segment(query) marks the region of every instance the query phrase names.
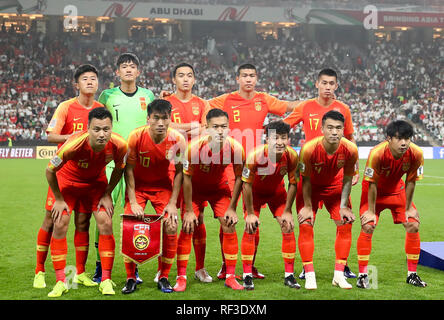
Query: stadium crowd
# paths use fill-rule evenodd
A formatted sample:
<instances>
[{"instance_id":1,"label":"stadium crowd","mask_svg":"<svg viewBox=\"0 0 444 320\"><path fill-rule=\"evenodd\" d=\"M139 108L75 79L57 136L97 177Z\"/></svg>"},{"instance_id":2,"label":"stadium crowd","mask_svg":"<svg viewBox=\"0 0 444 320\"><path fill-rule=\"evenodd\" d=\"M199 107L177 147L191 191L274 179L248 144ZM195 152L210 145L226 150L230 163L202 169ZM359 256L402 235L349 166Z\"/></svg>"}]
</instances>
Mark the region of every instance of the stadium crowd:
<instances>
[{"instance_id":1,"label":"stadium crowd","mask_svg":"<svg viewBox=\"0 0 444 320\"><path fill-rule=\"evenodd\" d=\"M442 6L442 2L439 0L273 0L273 6L287 6L310 7L322 7L329 8L344 7L351 8L362 7L366 5L404 5L427 6ZM264 0L166 0L162 1L158 0L141 0L141 2L157 2L180 4L214 5L233 5L266 6L270 6L270 1ZM110 2L114 0L106 0ZM124 0L128 2L132 0Z\"/></svg>"},{"instance_id":2,"label":"stadium crowd","mask_svg":"<svg viewBox=\"0 0 444 320\"><path fill-rule=\"evenodd\" d=\"M315 82L317 72L324 67L333 67L340 72L340 87L337 92L338 98L350 105L356 132L356 140L363 145L372 145L383 138L383 129L389 121L398 118L408 118L418 126L416 142L427 145L430 137L442 145L444 134L444 101L443 72L444 48L442 39L429 44L384 42L361 47L336 43L316 43L305 39L301 33L296 32L285 39L260 41L254 46L248 46L235 40L231 45L234 55L222 58L208 52L206 42L137 42L132 45L115 45L105 48L99 44L82 46L75 37L65 35L49 40L44 35L34 32L19 34L9 30L1 30L0 35L0 143L9 139L16 140L45 139L45 130L48 122L59 102L76 95L72 83L72 71L81 63L91 63L100 69L101 89L119 85L114 70L115 57L121 52L132 51L140 57L143 65L139 85L152 89L156 95L162 90L173 90L169 72L176 63L187 61L196 66L197 82L194 93L207 99L223 93L236 90L235 69L239 62L249 61L255 64L259 71L259 89L272 93L281 99L294 100L311 98L316 95ZM298 146L305 138L299 128L294 128L291 142Z\"/></svg>"}]
</instances>

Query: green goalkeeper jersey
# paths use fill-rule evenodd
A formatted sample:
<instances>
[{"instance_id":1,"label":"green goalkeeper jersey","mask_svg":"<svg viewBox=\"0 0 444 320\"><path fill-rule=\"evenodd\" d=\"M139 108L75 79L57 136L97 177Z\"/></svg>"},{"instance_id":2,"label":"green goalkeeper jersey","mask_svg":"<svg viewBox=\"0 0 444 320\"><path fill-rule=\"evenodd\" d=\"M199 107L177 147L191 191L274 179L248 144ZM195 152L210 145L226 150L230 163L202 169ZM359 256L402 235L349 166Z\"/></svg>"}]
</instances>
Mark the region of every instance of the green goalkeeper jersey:
<instances>
[{"instance_id":1,"label":"green goalkeeper jersey","mask_svg":"<svg viewBox=\"0 0 444 320\"><path fill-rule=\"evenodd\" d=\"M132 130L141 126L146 125L147 121L147 107L155 98L153 92L147 88L138 87L135 93L131 95L128 95L121 91L120 87L113 88L104 90L100 95L99 102L105 105L106 107L111 113L113 117L113 131L119 134L126 140Z\"/></svg>"}]
</instances>

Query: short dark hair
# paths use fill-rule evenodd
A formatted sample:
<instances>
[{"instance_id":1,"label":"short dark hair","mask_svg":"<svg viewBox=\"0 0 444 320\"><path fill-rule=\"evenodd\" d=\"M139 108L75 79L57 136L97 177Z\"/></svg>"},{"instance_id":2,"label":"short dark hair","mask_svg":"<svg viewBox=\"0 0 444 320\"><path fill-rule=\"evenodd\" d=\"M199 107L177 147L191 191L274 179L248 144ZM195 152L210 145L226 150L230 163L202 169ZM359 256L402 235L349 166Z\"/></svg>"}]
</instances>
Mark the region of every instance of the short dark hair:
<instances>
[{"instance_id":1,"label":"short dark hair","mask_svg":"<svg viewBox=\"0 0 444 320\"><path fill-rule=\"evenodd\" d=\"M171 72L171 76L173 79L176 75L178 69L182 67L189 67L192 71L195 76L195 71L192 65L184 62L179 64L174 67L172 73Z\"/></svg>"},{"instance_id":2,"label":"short dark hair","mask_svg":"<svg viewBox=\"0 0 444 320\"><path fill-rule=\"evenodd\" d=\"M331 110L324 114L324 115L322 118L322 125L324 125L324 124L327 119L331 119L335 120L340 121L343 123L345 123L345 117L339 111L333 110Z\"/></svg>"},{"instance_id":3,"label":"short dark hair","mask_svg":"<svg viewBox=\"0 0 444 320\"><path fill-rule=\"evenodd\" d=\"M96 67L90 64L82 64L75 70L74 75L74 79L76 83L77 83L81 75L87 72L91 72L95 73L98 78L98 71Z\"/></svg>"},{"instance_id":4,"label":"short dark hair","mask_svg":"<svg viewBox=\"0 0 444 320\"><path fill-rule=\"evenodd\" d=\"M241 75L240 74L240 71L244 69L252 69L256 71L257 73L257 69L256 68L253 64L247 63L240 65L237 70L237 76Z\"/></svg>"},{"instance_id":5,"label":"short dark hair","mask_svg":"<svg viewBox=\"0 0 444 320\"><path fill-rule=\"evenodd\" d=\"M171 113L172 106L170 102L166 100L162 99L155 99L148 105L147 110L148 116L150 116L155 112L157 112L161 114L166 114L170 117Z\"/></svg>"},{"instance_id":6,"label":"short dark hair","mask_svg":"<svg viewBox=\"0 0 444 320\"><path fill-rule=\"evenodd\" d=\"M270 132L274 130L276 134L285 134L289 135L290 131L290 125L281 120L276 120L278 121L273 121L269 123L266 127L266 136L268 137Z\"/></svg>"},{"instance_id":7,"label":"short dark hair","mask_svg":"<svg viewBox=\"0 0 444 320\"><path fill-rule=\"evenodd\" d=\"M400 138L409 139L414 135L414 131L413 126L409 123L403 120L397 120L390 123L389 123L386 129L386 133L387 137L396 137Z\"/></svg>"},{"instance_id":8,"label":"short dark hair","mask_svg":"<svg viewBox=\"0 0 444 320\"><path fill-rule=\"evenodd\" d=\"M116 66L119 68L121 64L131 62L137 65L138 68L140 65L140 61L138 57L135 54L127 52L125 53L120 54L117 60Z\"/></svg>"},{"instance_id":9,"label":"short dark hair","mask_svg":"<svg viewBox=\"0 0 444 320\"><path fill-rule=\"evenodd\" d=\"M208 122L213 118L225 116L228 120L229 118L228 113L224 111L223 110L218 108L214 108L209 111L206 116L206 121Z\"/></svg>"},{"instance_id":10,"label":"short dark hair","mask_svg":"<svg viewBox=\"0 0 444 320\"><path fill-rule=\"evenodd\" d=\"M328 76L332 76L336 78L336 80L338 80L338 76L336 71L330 68L325 68L321 70L318 74L318 78L319 80L321 76L324 75Z\"/></svg>"},{"instance_id":11,"label":"short dark hair","mask_svg":"<svg viewBox=\"0 0 444 320\"><path fill-rule=\"evenodd\" d=\"M98 107L100 108L95 108L89 112L88 117L88 125L90 124L93 118L101 120L108 118L111 120L112 123L113 119L112 115L110 111L104 107Z\"/></svg>"}]
</instances>

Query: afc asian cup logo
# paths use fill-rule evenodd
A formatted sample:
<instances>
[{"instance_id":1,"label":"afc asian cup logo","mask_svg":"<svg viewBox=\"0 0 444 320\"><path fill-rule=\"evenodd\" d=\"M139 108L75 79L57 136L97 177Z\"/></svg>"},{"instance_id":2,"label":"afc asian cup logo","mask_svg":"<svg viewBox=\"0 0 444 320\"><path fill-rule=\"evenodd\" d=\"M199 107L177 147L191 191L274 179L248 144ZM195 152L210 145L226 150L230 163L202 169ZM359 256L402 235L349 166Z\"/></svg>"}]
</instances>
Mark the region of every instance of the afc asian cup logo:
<instances>
[{"instance_id":1,"label":"afc asian cup logo","mask_svg":"<svg viewBox=\"0 0 444 320\"><path fill-rule=\"evenodd\" d=\"M138 225L134 225L133 244L136 249L142 251L146 249L148 247L150 242L149 233L150 226L145 224L136 224Z\"/></svg>"}]
</instances>

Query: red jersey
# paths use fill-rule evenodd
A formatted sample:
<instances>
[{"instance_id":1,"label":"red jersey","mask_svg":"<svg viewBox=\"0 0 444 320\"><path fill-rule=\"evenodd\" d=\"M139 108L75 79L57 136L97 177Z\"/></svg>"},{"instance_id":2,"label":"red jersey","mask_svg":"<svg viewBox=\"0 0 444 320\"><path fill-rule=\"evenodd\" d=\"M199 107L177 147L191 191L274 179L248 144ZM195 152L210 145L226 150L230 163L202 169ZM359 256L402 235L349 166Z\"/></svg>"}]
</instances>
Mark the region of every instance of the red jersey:
<instances>
[{"instance_id":1,"label":"red jersey","mask_svg":"<svg viewBox=\"0 0 444 320\"><path fill-rule=\"evenodd\" d=\"M376 146L371 150L367 161L362 184L363 186L363 190L368 190L369 182L377 183L378 195L390 195L399 194L404 188L404 183L402 180L402 176L406 173L406 182L421 180L423 177L423 167L424 163L423 152L418 146L411 142L409 148L400 159L395 159L392 154L388 145L388 141L384 141Z\"/></svg>"},{"instance_id":2,"label":"red jersey","mask_svg":"<svg viewBox=\"0 0 444 320\"><path fill-rule=\"evenodd\" d=\"M56 109L48 126L46 130L46 134L53 133L63 135L71 134L75 132L82 131L87 129L89 112L94 108L103 107L101 103L94 101L92 108L87 108L80 104L77 98L73 98L60 103ZM59 149L63 143L57 144Z\"/></svg>"},{"instance_id":3,"label":"red jersey","mask_svg":"<svg viewBox=\"0 0 444 320\"><path fill-rule=\"evenodd\" d=\"M342 184L342 178L340 181L337 177L338 174L342 174L341 170L343 167L343 174L349 176L353 176L356 170L355 165L358 158L358 149L355 144L344 138L341 139L338 148L333 155L329 155L322 144L323 136L314 139L306 143L302 148L300 152L300 166L299 168L302 176L310 177L312 185L322 186L326 186Z\"/></svg>"},{"instance_id":4,"label":"red jersey","mask_svg":"<svg viewBox=\"0 0 444 320\"><path fill-rule=\"evenodd\" d=\"M133 130L128 137L128 154L127 163L134 166L135 188L141 191L155 191L167 189L172 190L172 181L168 174L170 163L174 163L181 160L186 148L185 138L177 131L168 127L166 138L161 142L157 144L152 140L149 132L150 126L146 125Z\"/></svg>"},{"instance_id":5,"label":"red jersey","mask_svg":"<svg viewBox=\"0 0 444 320\"><path fill-rule=\"evenodd\" d=\"M183 102L177 98L176 94L172 94L164 99L167 100L172 104L171 120L175 123L190 123L194 122L201 123L205 123L205 117L207 112L210 107L208 102L194 95L192 97L189 101ZM190 139L190 137L187 138Z\"/></svg>"},{"instance_id":6,"label":"red jersey","mask_svg":"<svg viewBox=\"0 0 444 320\"><path fill-rule=\"evenodd\" d=\"M183 170L184 174L192 176L193 188L205 193L216 191L223 185L228 183L227 179L224 173L227 166L232 163L235 176L239 178L242 174L243 165L245 161L245 154L241 145L233 138L227 137L222 149L214 155L208 144L209 135L197 139L193 139L188 145L186 155L186 160L184 161Z\"/></svg>"},{"instance_id":7,"label":"red jersey","mask_svg":"<svg viewBox=\"0 0 444 320\"><path fill-rule=\"evenodd\" d=\"M318 103L316 98L301 102L283 121L287 123L292 127L302 121L303 123L303 130L305 134L305 140L309 141L317 137L322 136L321 128L322 126L322 118L327 111L335 110L341 113L345 117L344 130L344 137L350 137L354 131L351 114L349 107L345 104L335 99L328 107L323 107Z\"/></svg>"},{"instance_id":8,"label":"red jersey","mask_svg":"<svg viewBox=\"0 0 444 320\"><path fill-rule=\"evenodd\" d=\"M297 184L298 180L296 173L298 165L298 154L292 147L288 146L278 162L273 162L268 155L268 146L266 143L265 145L259 146L252 150L247 157L246 165L243 170L242 177L243 182L252 183L253 192L265 195L273 194L283 182L284 176L288 174L289 184Z\"/></svg>"},{"instance_id":9,"label":"red jersey","mask_svg":"<svg viewBox=\"0 0 444 320\"><path fill-rule=\"evenodd\" d=\"M263 125L265 119L268 113L272 113L280 116L284 115L287 110L288 103L263 92L257 92L253 98L249 100L242 98L238 91L227 94L224 94L218 97L209 100L210 108L220 108L229 114L229 127L231 131L231 136L241 143L246 153L249 153L253 148L262 143Z\"/></svg>"},{"instance_id":10,"label":"red jersey","mask_svg":"<svg viewBox=\"0 0 444 320\"><path fill-rule=\"evenodd\" d=\"M105 167L109 162L114 161L117 167L124 169L127 150L127 142L119 135L113 132L109 141L101 152L94 152L89 143L89 134L86 130L74 134L59 148L56 155L49 162L48 167L57 172L57 177L76 183L90 183L99 180L107 181L105 171ZM64 170L59 171L63 166Z\"/></svg>"}]
</instances>

